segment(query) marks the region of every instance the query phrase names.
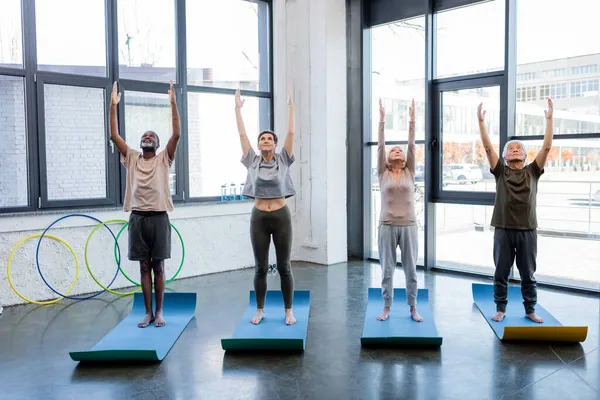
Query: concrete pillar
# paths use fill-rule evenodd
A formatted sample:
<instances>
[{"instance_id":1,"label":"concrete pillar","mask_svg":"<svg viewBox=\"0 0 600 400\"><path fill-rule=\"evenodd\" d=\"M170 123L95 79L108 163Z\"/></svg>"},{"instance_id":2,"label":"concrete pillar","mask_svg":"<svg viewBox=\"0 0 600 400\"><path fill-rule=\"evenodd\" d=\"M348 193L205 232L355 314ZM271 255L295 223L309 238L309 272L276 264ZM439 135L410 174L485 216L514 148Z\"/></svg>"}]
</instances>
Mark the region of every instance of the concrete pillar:
<instances>
[{"instance_id":1,"label":"concrete pillar","mask_svg":"<svg viewBox=\"0 0 600 400\"><path fill-rule=\"evenodd\" d=\"M293 90L296 111L295 164L293 168L293 177L298 195L288 203L294 215L294 232L293 259L329 265L347 260L346 206L346 0L274 0L274 62L275 128L283 141L287 133L287 108L286 99L288 87Z\"/></svg>"}]
</instances>

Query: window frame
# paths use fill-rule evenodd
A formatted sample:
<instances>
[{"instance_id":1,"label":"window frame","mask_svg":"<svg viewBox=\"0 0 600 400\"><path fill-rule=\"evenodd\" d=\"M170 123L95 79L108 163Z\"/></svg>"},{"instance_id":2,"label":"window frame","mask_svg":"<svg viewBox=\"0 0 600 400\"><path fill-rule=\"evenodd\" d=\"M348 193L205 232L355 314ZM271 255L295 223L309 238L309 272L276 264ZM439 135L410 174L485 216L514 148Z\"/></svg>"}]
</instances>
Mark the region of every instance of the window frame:
<instances>
[{"instance_id":1,"label":"window frame","mask_svg":"<svg viewBox=\"0 0 600 400\"><path fill-rule=\"evenodd\" d=\"M167 93L169 83L125 79L119 80L118 17L118 0L104 0L107 73L106 77L70 74L50 71L38 71L37 64L35 0L21 0L23 69L0 66L0 75L20 77L24 80L27 152L28 202L27 206L0 207L0 215L8 215L18 212L28 212L37 213L52 210L74 210L82 208L104 209L122 207L125 188L125 169L121 166L119 150L110 141L109 124L110 96L113 81L118 81L120 91L126 96L126 90L155 93ZM107 143L106 160L106 174L107 196L103 199L48 200L46 161L43 88L45 84L100 88L105 90L105 130ZM233 95L236 89L207 86L188 86L187 73L186 2L191 0L173 0L175 7L176 73L175 87L180 118L181 135L176 160L176 193L172 197L175 204L217 202L219 197L189 197L189 185L187 96L189 92L223 93ZM257 25L259 41L260 64L259 91L242 90L242 95L269 99L268 115L260 115L262 122L266 118L270 129L274 128L274 111L273 0L240 0L259 4L258 21ZM117 109L119 124L119 134L125 135L125 103L123 97Z\"/></svg>"}]
</instances>

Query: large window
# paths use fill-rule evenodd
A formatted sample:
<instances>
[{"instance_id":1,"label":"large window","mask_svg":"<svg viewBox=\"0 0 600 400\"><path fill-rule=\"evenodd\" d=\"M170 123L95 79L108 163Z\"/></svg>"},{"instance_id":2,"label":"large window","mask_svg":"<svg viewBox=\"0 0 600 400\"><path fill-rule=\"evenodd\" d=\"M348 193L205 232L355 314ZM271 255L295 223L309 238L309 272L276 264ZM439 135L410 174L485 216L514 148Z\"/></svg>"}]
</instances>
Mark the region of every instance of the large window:
<instances>
[{"instance_id":1,"label":"large window","mask_svg":"<svg viewBox=\"0 0 600 400\"><path fill-rule=\"evenodd\" d=\"M2 0L0 3L0 66L22 68L22 63L21 8L21 0Z\"/></svg>"},{"instance_id":2,"label":"large window","mask_svg":"<svg viewBox=\"0 0 600 400\"><path fill-rule=\"evenodd\" d=\"M481 139L477 114L478 105L482 102L486 113L485 120L487 132L497 154L499 149L500 127L500 90L498 86L491 86L456 90L441 91L441 98L442 112L441 116L442 162L441 180L444 190L474 191L495 191L495 184Z\"/></svg>"},{"instance_id":3,"label":"large window","mask_svg":"<svg viewBox=\"0 0 600 400\"><path fill-rule=\"evenodd\" d=\"M263 23L268 19L268 5L263 2L232 0L196 0L186 2L187 50L187 77L189 85L215 86L258 91L269 91L269 57L268 24ZM218 15L226 16L225 20L214 17Z\"/></svg>"},{"instance_id":4,"label":"large window","mask_svg":"<svg viewBox=\"0 0 600 400\"><path fill-rule=\"evenodd\" d=\"M408 127L408 104L413 97L416 101L418 160L417 175L422 182L416 182L417 216L427 214L418 224L425 227L420 236L419 262L424 262L427 268L443 268L494 275L493 244L494 228L490 226L495 200L496 184L481 142L476 109L483 102L486 127L494 149L502 160L502 150L507 140L520 139L526 147L527 163L533 162L542 145L547 123L544 113L551 97L554 103L553 142L537 192L538 247L536 276L539 282L599 290L600 281L600 42L596 40L597 0L573 0L567 8L561 0L545 1L542 8L537 0L434 1L422 11L434 14L428 25L423 18L399 19L414 15L417 6L402 6L395 0L393 5L375 3L371 7L371 42L364 54L370 55L370 79L365 82L370 91L364 118L371 127L366 137L365 164L365 214L370 218L370 256L377 258L377 232L381 200L376 168L376 149L378 120L378 100L382 99L386 110L385 123L386 149L394 145L406 146ZM426 188L424 201L420 201L418 184ZM518 270L514 268L510 276L519 280Z\"/></svg>"},{"instance_id":5,"label":"large window","mask_svg":"<svg viewBox=\"0 0 600 400\"><path fill-rule=\"evenodd\" d=\"M436 77L440 78L500 70L504 69L504 29L505 21L504 14L505 0L492 0L473 5L436 13L436 47L437 51L435 63L436 67Z\"/></svg>"},{"instance_id":6,"label":"large window","mask_svg":"<svg viewBox=\"0 0 600 400\"><path fill-rule=\"evenodd\" d=\"M121 79L129 79L145 81L154 81L167 82L176 80L176 46L175 23L175 2L163 0L118 0L118 23L119 63L119 74Z\"/></svg>"},{"instance_id":7,"label":"large window","mask_svg":"<svg viewBox=\"0 0 600 400\"><path fill-rule=\"evenodd\" d=\"M48 200L94 199L107 197L106 156L107 145L105 124L104 89L47 84L44 88L44 120L46 187Z\"/></svg>"},{"instance_id":8,"label":"large window","mask_svg":"<svg viewBox=\"0 0 600 400\"><path fill-rule=\"evenodd\" d=\"M233 184L238 192L247 172L242 166L233 104L235 89L240 88L245 99L244 116L253 145L260 130L273 129L271 58L271 2L260 0L187 1L169 0L2 0L0 4L0 140L0 213L24 212L48 209L71 209L106 206L121 207L124 195L126 171L119 161L120 153L110 139L109 106L113 82L117 82L122 96L117 112L119 133L131 148L138 149L141 136L146 131L155 131L160 137L159 152L164 151L172 133L172 110L168 95L169 85L173 81L180 119L180 137L176 158L170 170L170 191L175 203L215 201L221 193L221 186Z\"/></svg>"},{"instance_id":9,"label":"large window","mask_svg":"<svg viewBox=\"0 0 600 400\"><path fill-rule=\"evenodd\" d=\"M144 133L148 131L153 131L158 135L160 142L159 153L165 150L167 143L173 132L172 125L172 112L168 94L147 93L127 90L124 95L125 105L125 138L128 146L141 152L140 146L141 138ZM176 194L176 161L171 166L169 179L170 189L172 195ZM178 145L178 150L176 154L177 161L181 155L183 146Z\"/></svg>"},{"instance_id":10,"label":"large window","mask_svg":"<svg viewBox=\"0 0 600 400\"><path fill-rule=\"evenodd\" d=\"M41 71L49 71L82 75L107 76L105 12L105 0L59 0L35 0L36 13L36 41L38 68Z\"/></svg>"},{"instance_id":11,"label":"large window","mask_svg":"<svg viewBox=\"0 0 600 400\"><path fill-rule=\"evenodd\" d=\"M28 178L27 155L27 143L24 96L24 86L23 79L19 77L0 76L0 141L2 145L0 149L0 208L9 207L26 206L28 202Z\"/></svg>"},{"instance_id":12,"label":"large window","mask_svg":"<svg viewBox=\"0 0 600 400\"><path fill-rule=\"evenodd\" d=\"M386 153L392 146L399 145L406 151L408 141L409 119L409 108L414 98L415 104L415 135L417 142L415 183L414 187L415 209L419 231L419 252L418 263L423 265L424 249L424 184L425 148L423 141L425 134L425 73L424 69L425 51L425 20L423 16L387 24L372 29L372 63L371 78L372 82L371 101L371 141L369 150L371 162L369 189L370 195L369 217L371 221L370 238L370 253L372 257L378 258L377 234L380 216L381 200L377 171L377 149L379 114L379 99L382 100L385 110L385 127Z\"/></svg>"},{"instance_id":13,"label":"large window","mask_svg":"<svg viewBox=\"0 0 600 400\"><path fill-rule=\"evenodd\" d=\"M437 203L435 207L436 225L436 266L463 271L477 272L490 275L494 274L493 251L493 232L490 225L493 210L493 206L483 206L459 204L449 204Z\"/></svg>"},{"instance_id":14,"label":"large window","mask_svg":"<svg viewBox=\"0 0 600 400\"><path fill-rule=\"evenodd\" d=\"M228 194L233 188L239 194L241 184L245 184L246 168L241 164L242 153L239 136L237 130L234 108L235 104L234 96L229 95L198 93L189 93L188 99L189 152L188 152L190 191L190 197L215 197L220 196L222 187L226 189ZM252 97L245 98L242 114L248 137L253 148L257 152L257 140L259 132L269 128L268 118L261 118L269 108L269 100ZM284 146L280 141L278 147Z\"/></svg>"},{"instance_id":15,"label":"large window","mask_svg":"<svg viewBox=\"0 0 600 400\"><path fill-rule=\"evenodd\" d=\"M409 119L408 114L408 108L413 98L415 102L415 119L416 139L424 140L425 108L424 100L425 74L424 68L425 50L425 20L423 16L411 19L387 24L372 29L372 66L371 77L372 83L371 102L372 106L371 113L376 117L372 119L371 140L377 142L379 106L379 99L383 100L386 112L386 129L385 133L387 141L407 140Z\"/></svg>"},{"instance_id":16,"label":"large window","mask_svg":"<svg viewBox=\"0 0 600 400\"><path fill-rule=\"evenodd\" d=\"M551 97L554 102L555 111L554 120L554 133L559 134L600 133L600 94L598 84L600 77L600 41L594 39L597 35L598 2L594 0L570 0L568 8L561 0L546 0L543 6L543 18L540 18L540 3L535 0L517 0L517 76L528 76L532 79L517 82L517 135L542 135L545 127L543 110L547 108L547 98ZM530 87L538 91L539 95L522 97L524 87Z\"/></svg>"}]
</instances>

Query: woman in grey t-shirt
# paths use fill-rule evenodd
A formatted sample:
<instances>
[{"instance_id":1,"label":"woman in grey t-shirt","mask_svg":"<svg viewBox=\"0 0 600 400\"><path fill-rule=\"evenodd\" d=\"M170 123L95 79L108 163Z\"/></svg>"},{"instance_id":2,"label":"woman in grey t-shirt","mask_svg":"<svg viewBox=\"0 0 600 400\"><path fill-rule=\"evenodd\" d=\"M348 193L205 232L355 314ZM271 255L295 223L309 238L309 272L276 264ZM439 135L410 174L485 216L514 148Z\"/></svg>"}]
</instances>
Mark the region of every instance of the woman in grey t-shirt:
<instances>
[{"instance_id":1,"label":"woman in grey t-shirt","mask_svg":"<svg viewBox=\"0 0 600 400\"><path fill-rule=\"evenodd\" d=\"M292 312L293 292L293 276L291 270L290 257L292 241L292 232L291 213L284 200L296 194L290 175L290 167L295 159L293 154L294 132L294 110L291 94L288 99L289 113L288 133L281 153L275 153L278 141L277 135L271 131L263 131L258 136L258 148L261 154L256 154L252 148L246 133L241 113L244 102L238 89L235 96L235 108L237 125L243 153L241 161L248 171L247 178L242 195L255 199L252 212L250 229L252 246L255 258L255 269L254 284L257 306L257 312L250 322L258 325L264 316L264 305L267 289L267 280L269 249L272 235L276 251L277 267L281 280L281 288L284 301L286 324L290 325L296 322Z\"/></svg>"}]
</instances>

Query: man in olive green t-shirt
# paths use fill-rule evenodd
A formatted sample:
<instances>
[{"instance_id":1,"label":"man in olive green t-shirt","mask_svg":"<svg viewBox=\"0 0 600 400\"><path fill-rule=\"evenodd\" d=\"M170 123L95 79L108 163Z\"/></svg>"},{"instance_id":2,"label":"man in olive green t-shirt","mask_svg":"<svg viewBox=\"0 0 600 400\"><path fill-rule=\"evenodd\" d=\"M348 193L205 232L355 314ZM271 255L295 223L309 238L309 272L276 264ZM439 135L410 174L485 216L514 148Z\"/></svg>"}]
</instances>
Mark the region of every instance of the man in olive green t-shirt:
<instances>
[{"instance_id":1,"label":"man in olive green t-shirt","mask_svg":"<svg viewBox=\"0 0 600 400\"><path fill-rule=\"evenodd\" d=\"M537 249L537 230L536 205L537 185L540 177L544 172L544 166L548 155L552 147L552 124L553 106L552 101L548 98L548 111L545 111L546 127L543 144L535 159L532 163L525 165L527 154L522 142L514 140L507 142L504 148L501 161L494 150L486 130L484 120L485 114L480 103L477 114L482 142L490 165L490 169L496 180L496 195L491 224L495 229L493 254L495 266L494 285L494 300L496 304L497 312L491 319L495 321L503 321L507 304L508 280L514 260L521 276L521 289L526 316L533 321L539 323L544 321L534 312L537 301L537 291L535 278Z\"/></svg>"}]
</instances>

